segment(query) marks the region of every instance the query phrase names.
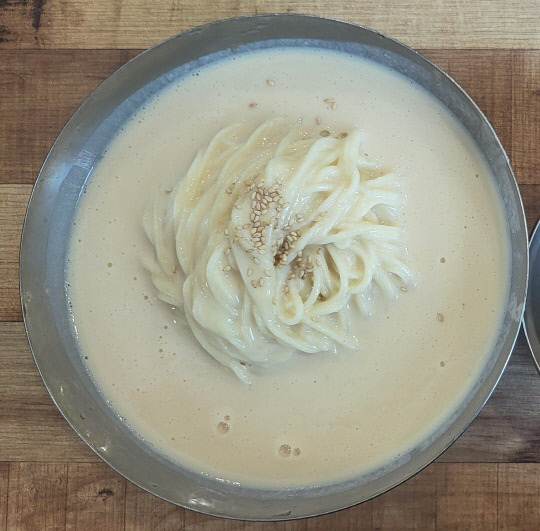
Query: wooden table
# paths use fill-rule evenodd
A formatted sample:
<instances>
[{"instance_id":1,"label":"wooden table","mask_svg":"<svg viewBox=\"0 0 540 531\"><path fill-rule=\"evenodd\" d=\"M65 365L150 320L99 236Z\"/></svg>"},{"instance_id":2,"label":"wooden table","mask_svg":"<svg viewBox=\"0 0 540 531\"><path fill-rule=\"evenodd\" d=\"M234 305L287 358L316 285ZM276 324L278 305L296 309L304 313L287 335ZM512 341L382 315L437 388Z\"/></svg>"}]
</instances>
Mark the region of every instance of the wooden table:
<instances>
[{"instance_id":1,"label":"wooden table","mask_svg":"<svg viewBox=\"0 0 540 531\"><path fill-rule=\"evenodd\" d=\"M26 204L43 159L61 128L85 97L103 80L138 52L180 31L221 18L265 12L298 12L328 16L372 27L417 49L453 76L475 100L491 122L509 154L520 186L530 229L540 210L540 0L399 1L339 1L301 0L293 4L285 1L167 0L0 0L0 529L274 529L469 529L540 529L540 380L521 334L507 370L486 407L462 437L432 465L406 483L372 501L330 515L274 525L220 520L176 507L137 488L98 459L75 434L56 409L42 383L26 341L18 294L18 245Z\"/></svg>"}]
</instances>

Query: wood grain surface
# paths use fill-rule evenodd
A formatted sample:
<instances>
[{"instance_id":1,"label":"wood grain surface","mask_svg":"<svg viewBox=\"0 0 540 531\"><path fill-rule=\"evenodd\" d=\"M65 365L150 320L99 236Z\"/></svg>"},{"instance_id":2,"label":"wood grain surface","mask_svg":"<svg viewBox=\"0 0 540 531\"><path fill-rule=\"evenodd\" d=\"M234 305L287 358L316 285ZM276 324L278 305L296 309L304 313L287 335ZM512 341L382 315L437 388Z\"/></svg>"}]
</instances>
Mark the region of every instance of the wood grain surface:
<instances>
[{"instance_id":1,"label":"wood grain surface","mask_svg":"<svg viewBox=\"0 0 540 531\"><path fill-rule=\"evenodd\" d=\"M490 400L468 430L434 463L402 485L369 502L325 516L276 524L222 520L179 508L142 491L104 464L78 437L56 409L39 376L25 336L18 291L18 249L25 208L39 169L58 133L86 96L114 71L145 48L186 29L222 18L272 12L292 12L316 14L367 25L414 47L450 74L473 98L491 122L510 157L521 191L530 229L540 214L540 1L421 0L415 1L286 1L82 0L0 0L0 529L252 529L315 530L338 529L540 529L540 376L533 365L523 333L519 337L511 361Z\"/></svg>"}]
</instances>

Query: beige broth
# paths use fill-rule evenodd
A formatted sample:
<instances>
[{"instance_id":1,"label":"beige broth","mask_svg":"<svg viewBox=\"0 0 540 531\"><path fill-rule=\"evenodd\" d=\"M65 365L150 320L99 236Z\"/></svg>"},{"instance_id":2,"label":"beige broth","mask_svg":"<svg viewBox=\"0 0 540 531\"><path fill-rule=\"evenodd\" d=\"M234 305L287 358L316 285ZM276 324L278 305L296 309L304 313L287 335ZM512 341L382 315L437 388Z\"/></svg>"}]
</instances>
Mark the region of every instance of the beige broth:
<instances>
[{"instance_id":1,"label":"beige broth","mask_svg":"<svg viewBox=\"0 0 540 531\"><path fill-rule=\"evenodd\" d=\"M97 386L123 421L158 450L191 469L239 483L263 487L304 486L340 481L390 463L426 438L452 414L471 387L495 341L508 291L509 245L502 210L489 170L474 144L450 114L428 94L403 77L367 61L330 51L289 49L251 53L204 68L163 91L123 128L94 170L78 209L69 254L69 294L79 346ZM336 132L359 126L365 133L365 153L402 174L407 203L402 214L409 265L417 272L418 287L394 300L380 303L371 319L355 319L360 349L332 354L300 355L277 369L256 373L249 387L205 353L167 305L157 299L139 257L151 251L141 225L146 202L156 189L172 187L187 169L198 148L204 147L217 131L234 121L245 120L256 125L278 113L299 119Z\"/></svg>"}]
</instances>

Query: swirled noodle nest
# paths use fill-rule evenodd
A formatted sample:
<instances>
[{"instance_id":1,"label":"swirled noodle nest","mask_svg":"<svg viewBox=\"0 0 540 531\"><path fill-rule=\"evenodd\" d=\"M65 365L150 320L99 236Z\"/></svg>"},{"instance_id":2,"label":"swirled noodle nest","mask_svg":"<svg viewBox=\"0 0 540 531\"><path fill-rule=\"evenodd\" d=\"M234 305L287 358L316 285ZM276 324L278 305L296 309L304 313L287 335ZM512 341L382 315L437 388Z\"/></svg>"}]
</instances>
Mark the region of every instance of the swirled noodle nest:
<instances>
[{"instance_id":1,"label":"swirled noodle nest","mask_svg":"<svg viewBox=\"0 0 540 531\"><path fill-rule=\"evenodd\" d=\"M358 339L351 334L350 317L353 304L368 318L371 312L373 296L393 298L414 285L414 275L404 261L402 228L398 226L396 212L402 207L403 195L399 177L394 172L386 172L363 156L361 132L356 130L333 136L279 118L266 121L254 131L245 133L246 124L235 124L220 131L205 149L199 152L187 172L172 190L160 191L150 201L144 217L144 229L155 251L154 256L142 258L160 298L183 312L194 335L208 353L235 372L242 381L251 382L251 369L283 363L296 351L311 353L336 350L337 345L356 347Z\"/></svg>"}]
</instances>

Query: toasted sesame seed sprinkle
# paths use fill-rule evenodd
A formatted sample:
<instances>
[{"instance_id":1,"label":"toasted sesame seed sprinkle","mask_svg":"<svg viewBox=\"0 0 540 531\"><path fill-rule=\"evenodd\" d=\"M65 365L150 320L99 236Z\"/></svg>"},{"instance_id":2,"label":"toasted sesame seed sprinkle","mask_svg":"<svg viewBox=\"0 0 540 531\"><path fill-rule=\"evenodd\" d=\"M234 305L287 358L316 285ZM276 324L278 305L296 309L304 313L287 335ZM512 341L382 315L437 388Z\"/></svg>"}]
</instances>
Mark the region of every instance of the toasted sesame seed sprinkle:
<instances>
[{"instance_id":1,"label":"toasted sesame seed sprinkle","mask_svg":"<svg viewBox=\"0 0 540 531\"><path fill-rule=\"evenodd\" d=\"M258 282L259 286L259 287L263 287L264 285L264 279L261 277L260 277Z\"/></svg>"},{"instance_id":2,"label":"toasted sesame seed sprinkle","mask_svg":"<svg viewBox=\"0 0 540 531\"><path fill-rule=\"evenodd\" d=\"M257 288L258 286L257 282L256 280L252 280L251 283L251 285L254 287L252 288Z\"/></svg>"},{"instance_id":3,"label":"toasted sesame seed sprinkle","mask_svg":"<svg viewBox=\"0 0 540 531\"><path fill-rule=\"evenodd\" d=\"M223 270L225 272L227 272L231 270L231 266L229 265L228 265L224 267Z\"/></svg>"},{"instance_id":4,"label":"toasted sesame seed sprinkle","mask_svg":"<svg viewBox=\"0 0 540 531\"><path fill-rule=\"evenodd\" d=\"M252 268L248 268L247 272L247 276L250 277L252 274L253 273L253 269Z\"/></svg>"}]
</instances>

